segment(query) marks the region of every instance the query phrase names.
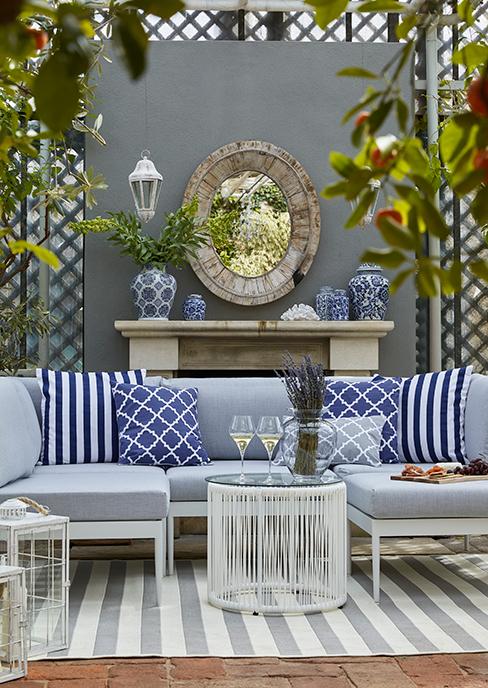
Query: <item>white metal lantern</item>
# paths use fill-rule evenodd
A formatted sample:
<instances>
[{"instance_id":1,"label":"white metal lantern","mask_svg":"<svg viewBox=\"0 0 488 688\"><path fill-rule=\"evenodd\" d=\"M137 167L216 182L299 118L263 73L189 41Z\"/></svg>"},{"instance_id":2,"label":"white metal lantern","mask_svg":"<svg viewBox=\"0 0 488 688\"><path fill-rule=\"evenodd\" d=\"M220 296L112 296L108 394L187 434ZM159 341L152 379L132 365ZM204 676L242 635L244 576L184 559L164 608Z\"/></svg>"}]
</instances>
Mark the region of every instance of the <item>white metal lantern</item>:
<instances>
[{"instance_id":1,"label":"white metal lantern","mask_svg":"<svg viewBox=\"0 0 488 688\"><path fill-rule=\"evenodd\" d=\"M23 518L0 519L0 552L6 565L22 567L25 571L27 598L27 618L28 630L26 638L28 656L32 656L67 648L67 640L69 581L68 572L69 561L68 517L27 512Z\"/></svg>"},{"instance_id":2,"label":"white metal lantern","mask_svg":"<svg viewBox=\"0 0 488 688\"><path fill-rule=\"evenodd\" d=\"M1 566L0 567L0 684L26 675L27 665L27 659L25 637L26 615L26 601L25 572L21 567Z\"/></svg>"},{"instance_id":3,"label":"white metal lantern","mask_svg":"<svg viewBox=\"0 0 488 688\"><path fill-rule=\"evenodd\" d=\"M135 168L128 178L135 204L138 217L146 224L154 216L158 201L163 181L163 177L157 170L153 162L149 159L150 153L147 149L141 152L141 158L137 163Z\"/></svg>"}]
</instances>

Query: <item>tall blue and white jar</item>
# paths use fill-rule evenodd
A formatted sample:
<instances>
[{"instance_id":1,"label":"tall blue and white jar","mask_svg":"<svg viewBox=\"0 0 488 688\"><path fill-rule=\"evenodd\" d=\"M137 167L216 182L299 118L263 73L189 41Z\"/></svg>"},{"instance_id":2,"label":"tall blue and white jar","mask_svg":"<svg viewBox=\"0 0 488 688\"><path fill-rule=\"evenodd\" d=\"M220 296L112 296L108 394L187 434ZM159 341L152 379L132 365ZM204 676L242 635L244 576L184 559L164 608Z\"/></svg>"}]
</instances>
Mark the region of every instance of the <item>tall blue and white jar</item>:
<instances>
[{"instance_id":1,"label":"tall blue and white jar","mask_svg":"<svg viewBox=\"0 0 488 688\"><path fill-rule=\"evenodd\" d=\"M381 267L375 264L363 263L357 268L356 275L349 281L349 293L352 315L355 320L383 320L390 300L389 281L384 275Z\"/></svg>"},{"instance_id":2,"label":"tall blue and white jar","mask_svg":"<svg viewBox=\"0 0 488 688\"><path fill-rule=\"evenodd\" d=\"M346 290L340 289L336 289L332 292L329 313L329 320L342 321L349 320L349 298Z\"/></svg>"},{"instance_id":3,"label":"tall blue and white jar","mask_svg":"<svg viewBox=\"0 0 488 688\"><path fill-rule=\"evenodd\" d=\"M184 320L191 321L205 320L206 308L206 303L202 296L198 294L191 294L185 298L182 308L182 312Z\"/></svg>"},{"instance_id":4,"label":"tall blue and white jar","mask_svg":"<svg viewBox=\"0 0 488 688\"><path fill-rule=\"evenodd\" d=\"M320 319L325 321L331 319L330 316L331 303L333 296L334 289L329 286L322 286L316 296L315 301L315 308L316 312Z\"/></svg>"},{"instance_id":5,"label":"tall blue and white jar","mask_svg":"<svg viewBox=\"0 0 488 688\"><path fill-rule=\"evenodd\" d=\"M170 274L166 272L166 266L158 267L147 265L131 281L130 288L137 314L139 319L168 320L169 314L175 297L177 286L175 278Z\"/></svg>"}]
</instances>

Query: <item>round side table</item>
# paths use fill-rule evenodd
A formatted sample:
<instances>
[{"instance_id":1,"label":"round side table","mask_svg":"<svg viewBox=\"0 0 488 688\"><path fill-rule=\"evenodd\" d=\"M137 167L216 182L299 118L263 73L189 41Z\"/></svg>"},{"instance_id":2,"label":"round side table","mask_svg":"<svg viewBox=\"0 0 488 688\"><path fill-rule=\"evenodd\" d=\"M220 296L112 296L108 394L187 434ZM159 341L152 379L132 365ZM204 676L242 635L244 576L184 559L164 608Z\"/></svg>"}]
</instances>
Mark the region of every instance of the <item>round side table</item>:
<instances>
[{"instance_id":1,"label":"round side table","mask_svg":"<svg viewBox=\"0 0 488 688\"><path fill-rule=\"evenodd\" d=\"M346 601L346 492L344 483L335 476L320 484L297 484L286 474L274 476L272 484L266 482L266 474L246 475L244 483L237 474L208 477L208 601L215 606L230 611L272 614L314 613L341 607Z\"/></svg>"}]
</instances>

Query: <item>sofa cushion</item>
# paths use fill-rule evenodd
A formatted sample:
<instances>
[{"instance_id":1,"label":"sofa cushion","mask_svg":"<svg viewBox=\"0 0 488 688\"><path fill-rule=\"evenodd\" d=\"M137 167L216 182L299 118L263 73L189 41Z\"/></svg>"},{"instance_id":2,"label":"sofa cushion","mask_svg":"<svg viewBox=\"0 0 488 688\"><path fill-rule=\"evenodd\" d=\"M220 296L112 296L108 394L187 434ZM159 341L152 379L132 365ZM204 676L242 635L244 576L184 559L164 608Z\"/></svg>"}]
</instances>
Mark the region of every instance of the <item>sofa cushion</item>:
<instances>
[{"instance_id":1,"label":"sofa cushion","mask_svg":"<svg viewBox=\"0 0 488 688\"><path fill-rule=\"evenodd\" d=\"M358 473L347 476L342 474L347 490L347 500L349 504L377 519L482 517L487 518L488 486L484 481L444 485L419 484L411 482L392 481L389 474L372 468L368 473Z\"/></svg>"},{"instance_id":2,"label":"sofa cushion","mask_svg":"<svg viewBox=\"0 0 488 688\"><path fill-rule=\"evenodd\" d=\"M385 420L382 431L382 442L380 448L380 460L384 463L393 463L398 462L397 433L398 407L401 378L385 378L377 377L372 380L349 381L338 379L328 381L324 402L323 417L329 419L353 417L368 417L380 415L384 416Z\"/></svg>"},{"instance_id":3,"label":"sofa cushion","mask_svg":"<svg viewBox=\"0 0 488 688\"><path fill-rule=\"evenodd\" d=\"M374 471L386 475L391 475L400 474L403 469L403 466L396 464L381 464L373 467L371 466L360 464L342 464L333 467L332 471L340 477L344 477L357 474L370 474Z\"/></svg>"},{"instance_id":4,"label":"sofa cushion","mask_svg":"<svg viewBox=\"0 0 488 688\"><path fill-rule=\"evenodd\" d=\"M481 456L488 457L488 423L487 419L488 399L488 376L479 374L473 374L471 380L466 403L465 416L465 441L466 455L468 460L472 460Z\"/></svg>"},{"instance_id":5,"label":"sofa cushion","mask_svg":"<svg viewBox=\"0 0 488 688\"><path fill-rule=\"evenodd\" d=\"M118 461L118 432L111 387L112 382L143 384L146 371L140 370L117 372L97 372L83 373L52 371L45 369L37 369L37 376L42 392L42 428L43 442L41 461L44 465L72 463L109 462Z\"/></svg>"},{"instance_id":6,"label":"sofa cushion","mask_svg":"<svg viewBox=\"0 0 488 688\"><path fill-rule=\"evenodd\" d=\"M206 478L212 476L224 474L240 474L241 466L240 460L228 460L226 461L215 461L213 464L201 466L170 468L166 474L169 479L171 492L171 502L192 501L207 501L207 485ZM268 463L264 461L245 460L245 473L267 473ZM272 472L280 473L284 472L289 473L285 466L273 466Z\"/></svg>"},{"instance_id":7,"label":"sofa cushion","mask_svg":"<svg viewBox=\"0 0 488 688\"><path fill-rule=\"evenodd\" d=\"M465 408L473 367L469 366L464 368L421 374L403 380L400 395L399 428L399 456L404 461L429 463L443 461L466 462L465 439Z\"/></svg>"},{"instance_id":8,"label":"sofa cushion","mask_svg":"<svg viewBox=\"0 0 488 688\"><path fill-rule=\"evenodd\" d=\"M199 465L210 462L207 453L201 442L197 411L197 390L191 387L180 390L176 390L163 387L152 388L147 386L117 383L112 385L119 435L119 463L131 465L155 465L163 467L190 465Z\"/></svg>"},{"instance_id":9,"label":"sofa cushion","mask_svg":"<svg viewBox=\"0 0 488 688\"><path fill-rule=\"evenodd\" d=\"M49 507L53 514L69 516L72 521L159 520L166 517L169 509L169 481L162 468L122 466L108 463L106 464L84 464L49 466L38 465L30 477L17 480L0 489L0 502L16 496L27 496Z\"/></svg>"},{"instance_id":10,"label":"sofa cushion","mask_svg":"<svg viewBox=\"0 0 488 688\"><path fill-rule=\"evenodd\" d=\"M16 378L0 378L0 486L4 485L19 478L30 475L39 458L41 447L41 433L34 406L26 389Z\"/></svg>"},{"instance_id":11,"label":"sofa cushion","mask_svg":"<svg viewBox=\"0 0 488 688\"><path fill-rule=\"evenodd\" d=\"M273 415L280 416L289 415L290 403L280 378L255 378L241 377L239 378L185 378L163 379L164 386L180 389L187 387L194 387L198 389L198 415L202 441L211 459L235 460L239 458L238 449L228 433L229 426L234 415L251 415L256 424L262 415ZM259 439L255 436L246 450L246 460L267 459L266 451Z\"/></svg>"}]
</instances>

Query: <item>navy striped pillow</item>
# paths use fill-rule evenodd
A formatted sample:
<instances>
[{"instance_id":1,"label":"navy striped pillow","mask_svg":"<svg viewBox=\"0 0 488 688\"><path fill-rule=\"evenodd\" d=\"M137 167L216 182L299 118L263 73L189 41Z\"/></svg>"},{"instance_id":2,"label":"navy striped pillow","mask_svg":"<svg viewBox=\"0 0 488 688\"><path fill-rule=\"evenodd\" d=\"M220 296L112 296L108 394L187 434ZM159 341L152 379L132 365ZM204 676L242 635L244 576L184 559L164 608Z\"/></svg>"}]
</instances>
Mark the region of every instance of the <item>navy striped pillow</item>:
<instances>
[{"instance_id":1,"label":"navy striped pillow","mask_svg":"<svg viewBox=\"0 0 488 688\"><path fill-rule=\"evenodd\" d=\"M42 394L42 430L43 438L40 462L45 465L103 462L117 462L119 457L118 442L118 431L114 404L112 396L111 382L121 382L135 384L144 384L146 370L139 370L120 372L101 372L81 373L52 371L45 369L37 369L36 373Z\"/></svg>"},{"instance_id":2,"label":"navy striped pillow","mask_svg":"<svg viewBox=\"0 0 488 688\"><path fill-rule=\"evenodd\" d=\"M400 392L399 433L399 451L401 460L413 463L417 462L426 463L444 461L457 461L463 463L467 461L464 438L464 418L467 395L473 368L468 367L440 372L421 374L404 380Z\"/></svg>"}]
</instances>

